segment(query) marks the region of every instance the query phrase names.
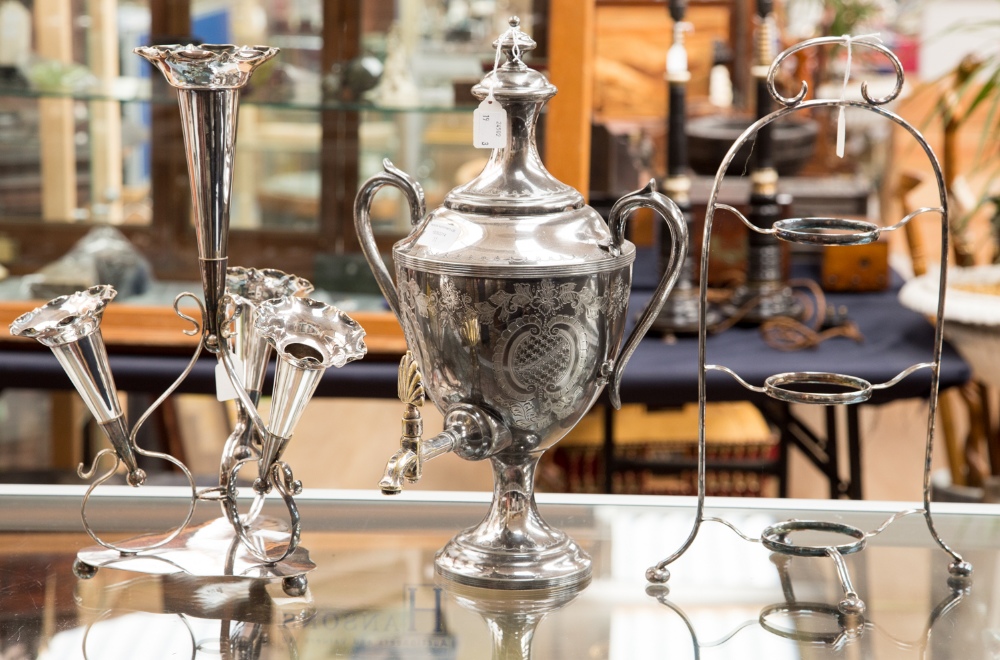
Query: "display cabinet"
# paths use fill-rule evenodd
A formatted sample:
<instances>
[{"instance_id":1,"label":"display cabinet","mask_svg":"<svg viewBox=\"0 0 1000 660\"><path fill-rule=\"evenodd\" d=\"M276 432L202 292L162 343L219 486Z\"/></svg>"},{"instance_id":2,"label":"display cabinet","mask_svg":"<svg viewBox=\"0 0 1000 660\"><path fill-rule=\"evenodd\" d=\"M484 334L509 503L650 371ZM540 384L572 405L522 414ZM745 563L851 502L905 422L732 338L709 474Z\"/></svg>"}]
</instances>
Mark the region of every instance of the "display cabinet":
<instances>
[{"instance_id":1,"label":"display cabinet","mask_svg":"<svg viewBox=\"0 0 1000 660\"><path fill-rule=\"evenodd\" d=\"M422 177L430 200L454 186L455 172L483 158L471 145L471 97L466 90L491 57L490 36L511 11L532 19L531 0L470 3L432 0L362 2L358 0L275 2L268 0L149 0L76 3L1 1L35 38L0 66L0 261L14 274L32 273L61 256L96 224L115 224L150 261L158 279L194 279L196 272L188 249L192 233L187 175L174 95L130 50L139 44L179 42L267 43L283 50L244 98L233 197L231 250L233 263L266 263L313 279L326 288L365 287L351 254L357 250L350 215L358 182L374 172L386 156ZM405 229L405 209L388 195L374 212L380 244L390 245Z\"/></svg>"}]
</instances>

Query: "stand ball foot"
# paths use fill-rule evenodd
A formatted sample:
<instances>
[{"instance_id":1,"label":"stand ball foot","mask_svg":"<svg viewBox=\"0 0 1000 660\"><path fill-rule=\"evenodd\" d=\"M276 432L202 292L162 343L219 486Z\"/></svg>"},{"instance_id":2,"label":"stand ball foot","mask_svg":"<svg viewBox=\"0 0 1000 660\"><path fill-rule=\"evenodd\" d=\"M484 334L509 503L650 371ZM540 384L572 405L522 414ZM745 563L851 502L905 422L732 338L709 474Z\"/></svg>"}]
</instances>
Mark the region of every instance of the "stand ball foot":
<instances>
[{"instance_id":1,"label":"stand ball foot","mask_svg":"<svg viewBox=\"0 0 1000 660\"><path fill-rule=\"evenodd\" d=\"M308 584L307 579L304 575L297 575L295 576L285 577L282 581L282 589L289 597L302 597L306 592Z\"/></svg>"},{"instance_id":2,"label":"stand ball foot","mask_svg":"<svg viewBox=\"0 0 1000 660\"><path fill-rule=\"evenodd\" d=\"M85 580L93 578L98 573L98 567L86 563L79 559L76 559L73 564L72 570L75 576L80 579Z\"/></svg>"},{"instance_id":3,"label":"stand ball foot","mask_svg":"<svg viewBox=\"0 0 1000 660\"><path fill-rule=\"evenodd\" d=\"M654 567L647 569L645 576L648 582L659 584L662 584L668 582L671 574L667 568Z\"/></svg>"},{"instance_id":4,"label":"stand ball foot","mask_svg":"<svg viewBox=\"0 0 1000 660\"><path fill-rule=\"evenodd\" d=\"M973 570L971 563L964 561L955 561L949 567L949 573L948 584L954 591L962 591L967 590L971 587Z\"/></svg>"},{"instance_id":5,"label":"stand ball foot","mask_svg":"<svg viewBox=\"0 0 1000 660\"><path fill-rule=\"evenodd\" d=\"M846 616L864 616L866 609L865 603L855 594L850 594L838 603L838 609L840 613Z\"/></svg>"}]
</instances>

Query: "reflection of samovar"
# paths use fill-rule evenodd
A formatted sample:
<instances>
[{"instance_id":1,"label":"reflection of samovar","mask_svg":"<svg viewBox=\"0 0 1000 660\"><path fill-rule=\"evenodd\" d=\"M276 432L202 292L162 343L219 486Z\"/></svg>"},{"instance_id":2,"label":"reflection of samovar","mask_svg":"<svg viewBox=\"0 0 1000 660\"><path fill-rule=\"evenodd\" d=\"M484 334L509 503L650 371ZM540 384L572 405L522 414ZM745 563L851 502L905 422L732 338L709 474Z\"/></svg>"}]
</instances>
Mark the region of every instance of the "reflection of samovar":
<instances>
[{"instance_id":1,"label":"reflection of samovar","mask_svg":"<svg viewBox=\"0 0 1000 660\"><path fill-rule=\"evenodd\" d=\"M506 147L494 149L481 175L448 193L442 206L424 217L423 192L417 183L390 165L363 185L355 203L355 221L363 249L389 303L404 328L410 351L400 368L400 396L405 404L401 450L390 460L380 486L385 494L399 493L403 482L419 480L424 461L449 451L469 460L491 459L496 485L491 511L481 524L459 534L437 555L437 570L459 582L529 589L578 582L590 574L590 559L571 539L539 518L533 496L533 475L540 456L579 422L608 383L612 404L619 405L619 382L628 358L658 312L677 275L688 242L683 218L676 206L650 186L617 202L607 225L576 190L556 180L542 165L535 143L535 122L542 107L557 91L543 75L525 66L519 55L536 45L519 29L517 18L495 44L504 62L472 89L478 99L495 102L506 112ZM635 246L624 239L624 223L631 211L646 205L666 217L674 243L671 260L649 306L622 350ZM379 256L368 212L374 193L386 184L401 189L410 203L414 231L394 246L395 283ZM426 392L445 416L445 431L424 441L418 409Z\"/></svg>"},{"instance_id":2,"label":"reflection of samovar","mask_svg":"<svg viewBox=\"0 0 1000 660\"><path fill-rule=\"evenodd\" d=\"M511 591L481 588L449 583L446 579L443 583L445 590L461 607L479 614L485 621L490 633L492 645L492 660L532 660L532 645L537 627L546 616L569 605L589 584L588 580L566 587L552 589Z\"/></svg>"}]
</instances>

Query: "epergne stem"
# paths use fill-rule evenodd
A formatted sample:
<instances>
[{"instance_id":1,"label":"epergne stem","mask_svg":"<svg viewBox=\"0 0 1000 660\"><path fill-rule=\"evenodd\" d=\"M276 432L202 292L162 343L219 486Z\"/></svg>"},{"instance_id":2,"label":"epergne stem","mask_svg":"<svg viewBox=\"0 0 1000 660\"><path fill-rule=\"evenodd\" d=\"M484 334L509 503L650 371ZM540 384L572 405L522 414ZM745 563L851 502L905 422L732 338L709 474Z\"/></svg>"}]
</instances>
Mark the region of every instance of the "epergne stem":
<instances>
[{"instance_id":1,"label":"epergne stem","mask_svg":"<svg viewBox=\"0 0 1000 660\"><path fill-rule=\"evenodd\" d=\"M138 47L135 52L149 61L163 73L169 83L177 89L193 204L193 219L197 238L199 263L205 298L206 315L204 332L208 351L217 352L220 339L222 302L225 291L228 254L229 212L233 175L240 89L246 86L254 69L277 54L278 49L259 46L203 45Z\"/></svg>"}]
</instances>

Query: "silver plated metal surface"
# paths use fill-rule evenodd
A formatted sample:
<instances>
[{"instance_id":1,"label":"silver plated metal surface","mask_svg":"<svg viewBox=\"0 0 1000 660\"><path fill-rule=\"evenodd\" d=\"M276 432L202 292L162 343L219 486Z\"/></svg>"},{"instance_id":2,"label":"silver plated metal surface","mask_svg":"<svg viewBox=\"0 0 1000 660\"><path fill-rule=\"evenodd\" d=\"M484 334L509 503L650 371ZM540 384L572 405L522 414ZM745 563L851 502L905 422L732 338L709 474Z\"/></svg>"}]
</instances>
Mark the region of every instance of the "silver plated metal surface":
<instances>
[{"instance_id":1,"label":"silver plated metal surface","mask_svg":"<svg viewBox=\"0 0 1000 660\"><path fill-rule=\"evenodd\" d=\"M823 521L812 521L793 520L777 523L768 527L762 532L760 541L763 546L771 551L794 556L805 557L819 557L826 556L831 548L841 555L851 554L861 551L864 547L869 534L862 530L846 524ZM797 532L824 532L844 535L853 538L853 542L829 546L812 546L793 543L788 540L788 536Z\"/></svg>"},{"instance_id":2,"label":"silver plated metal surface","mask_svg":"<svg viewBox=\"0 0 1000 660\"><path fill-rule=\"evenodd\" d=\"M20 316L10 324L11 335L33 338L43 345L51 347L74 343L98 330L105 308L117 295L116 289L108 285L96 285L84 291L56 298L37 308Z\"/></svg>"},{"instance_id":3,"label":"silver plated metal surface","mask_svg":"<svg viewBox=\"0 0 1000 660\"><path fill-rule=\"evenodd\" d=\"M306 586L301 574L313 567L300 543L301 520L294 498L303 488L281 456L324 371L365 355L364 329L337 308L298 296L313 290L310 282L275 270L226 269L229 213L240 87L245 86L255 68L275 55L278 49L260 46L172 45L137 48L135 52L154 64L178 92L192 195L204 304L194 294L182 293L174 302L175 312L194 326L185 333L201 338L187 367L130 430L119 405L100 329L102 313L116 291L103 285L57 299L21 317L10 326L12 334L34 338L52 349L113 446L98 453L89 468L81 465L77 471L83 479L94 479L83 498L80 512L86 532L101 546L81 551L74 571L85 579L103 565L161 574L167 565L200 576L241 576L283 580L287 594L301 594ZM218 487L197 490L191 471L174 456L137 447L136 433L145 421L190 373L203 349L216 354L239 401L239 421L223 450ZM109 481L124 463L128 485L139 487L147 476L138 466L138 457L168 461L184 475L192 490L183 522L167 532L118 543L100 538L88 517L88 504L95 489ZM198 501L220 502L229 550L207 568L189 568L202 565L204 529L190 527ZM256 409L271 352L278 356L269 425L264 423ZM238 511L238 475L249 462L257 464L252 503L246 516ZM276 491L288 513L289 525L277 526L260 516L267 493ZM193 297L202 311L199 320L181 313L179 303L183 297Z\"/></svg>"},{"instance_id":4,"label":"silver plated metal surface","mask_svg":"<svg viewBox=\"0 0 1000 660\"><path fill-rule=\"evenodd\" d=\"M705 517L705 479L706 465L705 432L707 393L706 373L711 369L728 373L749 389L783 401L818 404L857 404L867 399L872 390L890 387L917 370L928 368L931 372L923 470L923 500L921 508L902 511L892 516L873 532L867 533L835 523L807 521L792 521L775 525L766 530L758 541L776 552L791 555L826 556L834 561L845 590L845 597L840 606L842 611L863 611L864 603L853 591L843 555L859 551L870 537L882 532L895 520L906 515L919 514L923 516L931 537L952 559L948 572L956 583L968 584L972 566L944 542L935 529L930 503L930 476L939 382L947 269L940 269L936 322L931 361L914 364L886 383L872 385L863 379L848 375L810 372L793 372L770 377L763 387L751 386L725 366L708 364L706 360L707 326L707 278L714 213L720 209L735 213L746 223L745 218L732 207L718 203L719 190L724 176L739 149L762 128L792 112L817 108L859 108L889 120L901 127L920 145L934 172L939 195L939 206L920 209L883 231L896 229L921 213L934 212L941 217L941 263L947 263L949 246L948 202L942 170L932 148L915 127L882 106L897 95L902 85L902 68L895 56L881 45L862 40L854 40L853 45L863 45L885 54L898 72L894 91L884 98L871 98L864 83L862 87L863 102L825 99L805 101L806 83L795 98L783 98L774 88L774 74L783 59L796 51L816 46L849 43L850 37L825 37L805 41L786 50L773 61L767 79L769 92L783 107L762 118L749 127L732 146L721 163L709 197L702 246L700 295L701 309L698 338L699 386L698 493L694 520L688 536L675 552L646 571L646 578L660 584L670 578L669 566L692 546L703 522L713 519ZM869 223L823 218L798 220L773 233L781 239L803 243L847 244L876 231ZM793 544L787 540L787 532L799 530L818 530L844 533L856 539L853 543L816 548ZM809 385L844 387L847 392L810 391ZM829 229L847 231L843 235L822 233ZM842 235L850 236L852 241L840 242Z\"/></svg>"},{"instance_id":5,"label":"silver plated metal surface","mask_svg":"<svg viewBox=\"0 0 1000 660\"><path fill-rule=\"evenodd\" d=\"M159 69L169 84L177 89L194 213L194 221L207 315L205 331L210 340L209 348L216 351L220 327L220 308L225 289L228 252L229 215L240 91L248 82L254 69L277 54L278 49L262 46L204 45L175 45L139 47L134 51Z\"/></svg>"},{"instance_id":6,"label":"silver plated metal surface","mask_svg":"<svg viewBox=\"0 0 1000 660\"><path fill-rule=\"evenodd\" d=\"M881 235L905 227L913 218L924 213L944 213L944 209L937 207L922 207L910 213L895 224L887 226L881 226L869 221L854 219L822 217L790 218L776 221L771 229L760 228L753 223L737 209L729 205L720 203L715 206L716 210L725 210L736 216L747 228L756 233L774 236L787 242L820 245L862 245L876 241Z\"/></svg>"},{"instance_id":7,"label":"silver plated metal surface","mask_svg":"<svg viewBox=\"0 0 1000 660\"><path fill-rule=\"evenodd\" d=\"M425 214L422 190L414 180L391 165L362 185L355 202L355 222L361 245L386 298L402 325L412 357L401 366L401 382L413 383L412 369L419 370L421 390L445 416L445 429L433 438L420 438L418 405L401 386L404 432L399 451L390 459L380 486L385 494L399 493L404 481L417 479L429 459L449 451L471 460L490 459L494 469L494 501L483 523L459 534L436 556L438 572L462 583L513 589L531 589L576 583L590 576L590 559L576 543L541 520L534 502L534 475L538 459L579 421L608 384L612 402L618 406L620 374L676 280L687 244L686 228L678 206L649 186L618 201L607 224L572 188L556 180L543 166L535 144L535 124L543 104L557 92L542 74L529 68L521 57L535 45L514 18L508 31L497 40L498 66L472 90L480 100L492 94L508 117L507 145L493 150L481 174L447 194L443 206ZM622 348L635 247L623 237L626 218L638 207L651 207L665 218L674 250L650 306ZM412 232L393 247L394 279L380 258L368 209L375 193L386 185L399 188L410 203Z\"/></svg>"},{"instance_id":8,"label":"silver plated metal surface","mask_svg":"<svg viewBox=\"0 0 1000 660\"><path fill-rule=\"evenodd\" d=\"M226 271L226 291L227 347L241 367L240 380L251 403L255 406L259 403L267 368L272 352L269 342L256 329L254 324L258 306L271 299L307 295L315 288L308 280L274 269L231 267ZM230 473L238 462L250 458L260 458L263 444L252 421L247 407L240 403L237 407L237 418L232 432L224 446L220 467L220 490L227 492ZM242 521L248 525L254 516L253 511ZM254 506L257 511L262 501L261 497Z\"/></svg>"},{"instance_id":9,"label":"silver plated metal surface","mask_svg":"<svg viewBox=\"0 0 1000 660\"><path fill-rule=\"evenodd\" d=\"M764 389L766 395L779 400L795 403L818 404L849 404L862 403L870 398L873 387L867 380L850 375L821 372L791 372L771 376L766 379ZM811 385L825 385L844 389L840 392L812 392L795 389L788 386L809 386Z\"/></svg>"}]
</instances>

